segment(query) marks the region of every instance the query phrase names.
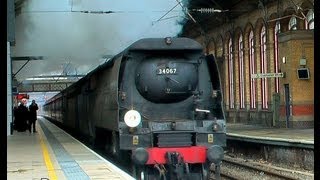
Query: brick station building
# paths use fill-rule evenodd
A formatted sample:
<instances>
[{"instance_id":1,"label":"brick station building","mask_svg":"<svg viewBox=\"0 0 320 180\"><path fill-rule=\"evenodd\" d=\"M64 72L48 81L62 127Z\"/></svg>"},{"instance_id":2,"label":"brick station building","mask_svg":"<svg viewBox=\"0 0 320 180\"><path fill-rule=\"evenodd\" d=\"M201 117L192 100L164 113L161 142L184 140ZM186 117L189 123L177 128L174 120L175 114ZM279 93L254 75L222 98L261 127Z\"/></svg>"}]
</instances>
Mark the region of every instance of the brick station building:
<instances>
[{"instance_id":1,"label":"brick station building","mask_svg":"<svg viewBox=\"0 0 320 180\"><path fill-rule=\"evenodd\" d=\"M217 25L213 23L219 14L209 15L197 25L191 22L187 22L180 36L182 36L194 38L204 46L207 54L213 54L218 65L222 81L222 88L224 96L223 102L228 123L258 124L271 127L306 128L313 127L314 121L314 1L304 0L262 1L255 1L257 4L252 3L253 1L248 0L235 4L235 6L229 9L229 12L240 10L249 6L258 5L254 10L242 14L237 17L227 18ZM267 73L273 77L261 78ZM280 74L284 76L275 76ZM258 75L259 78L254 78ZM193 16L197 19L196 15Z\"/></svg>"}]
</instances>

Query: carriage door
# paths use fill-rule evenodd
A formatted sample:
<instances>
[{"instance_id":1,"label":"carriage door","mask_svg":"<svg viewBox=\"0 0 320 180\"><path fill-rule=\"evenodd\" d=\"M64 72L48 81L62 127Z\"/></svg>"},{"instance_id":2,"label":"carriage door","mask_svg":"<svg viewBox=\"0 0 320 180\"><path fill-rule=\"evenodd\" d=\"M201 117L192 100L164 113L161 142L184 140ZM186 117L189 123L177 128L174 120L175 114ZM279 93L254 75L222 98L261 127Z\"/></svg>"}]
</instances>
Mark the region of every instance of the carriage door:
<instances>
[{"instance_id":1,"label":"carriage door","mask_svg":"<svg viewBox=\"0 0 320 180\"><path fill-rule=\"evenodd\" d=\"M289 84L284 84L285 96L285 101L286 117L286 127L289 128L289 121L291 112L290 111L290 97Z\"/></svg>"}]
</instances>

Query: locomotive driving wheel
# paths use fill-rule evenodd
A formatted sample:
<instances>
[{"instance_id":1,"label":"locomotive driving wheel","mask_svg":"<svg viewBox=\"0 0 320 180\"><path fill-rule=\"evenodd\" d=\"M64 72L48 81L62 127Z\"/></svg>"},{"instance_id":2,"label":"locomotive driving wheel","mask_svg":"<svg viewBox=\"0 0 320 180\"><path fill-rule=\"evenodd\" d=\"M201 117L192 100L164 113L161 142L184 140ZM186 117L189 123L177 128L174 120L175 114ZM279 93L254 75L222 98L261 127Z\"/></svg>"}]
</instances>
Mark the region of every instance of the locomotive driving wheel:
<instances>
[{"instance_id":1,"label":"locomotive driving wheel","mask_svg":"<svg viewBox=\"0 0 320 180\"><path fill-rule=\"evenodd\" d=\"M137 165L133 165L132 168L132 173L134 178L135 176L136 180L168 180L170 179L175 180L175 178L173 178L173 179L169 177L165 174L160 173L159 171L160 170L154 167L156 166L150 165L152 166Z\"/></svg>"},{"instance_id":2,"label":"locomotive driving wheel","mask_svg":"<svg viewBox=\"0 0 320 180\"><path fill-rule=\"evenodd\" d=\"M133 176L137 179L135 180L146 180L148 179L145 168L140 166L134 165L133 165L132 169L133 173L132 172Z\"/></svg>"},{"instance_id":3,"label":"locomotive driving wheel","mask_svg":"<svg viewBox=\"0 0 320 180\"><path fill-rule=\"evenodd\" d=\"M209 167L207 163L203 164L195 164L188 166L190 167L188 175L187 174L188 179L197 180L210 180L210 169L207 167Z\"/></svg>"},{"instance_id":4,"label":"locomotive driving wheel","mask_svg":"<svg viewBox=\"0 0 320 180\"><path fill-rule=\"evenodd\" d=\"M113 155L114 156L118 158L120 158L120 151L119 138L118 133L114 131L112 131L112 139L111 152Z\"/></svg>"},{"instance_id":5,"label":"locomotive driving wheel","mask_svg":"<svg viewBox=\"0 0 320 180\"><path fill-rule=\"evenodd\" d=\"M119 133L115 131L112 131L111 143L109 144L111 144L108 148L109 152L122 164L126 164L131 161L129 160L131 159L130 156L129 151L123 150L120 149Z\"/></svg>"},{"instance_id":6,"label":"locomotive driving wheel","mask_svg":"<svg viewBox=\"0 0 320 180\"><path fill-rule=\"evenodd\" d=\"M199 179L204 180L209 180L210 178L210 165L207 163L203 164L202 163L201 174L201 178Z\"/></svg>"}]
</instances>

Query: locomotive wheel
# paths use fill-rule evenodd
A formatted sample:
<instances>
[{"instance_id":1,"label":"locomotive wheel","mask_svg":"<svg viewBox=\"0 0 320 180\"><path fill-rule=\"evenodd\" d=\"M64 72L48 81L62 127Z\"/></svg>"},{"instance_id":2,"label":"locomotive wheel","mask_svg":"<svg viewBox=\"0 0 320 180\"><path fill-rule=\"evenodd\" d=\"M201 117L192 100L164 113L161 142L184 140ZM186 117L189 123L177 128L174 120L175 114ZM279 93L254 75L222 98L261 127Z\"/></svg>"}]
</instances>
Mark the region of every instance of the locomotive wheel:
<instances>
[{"instance_id":1,"label":"locomotive wheel","mask_svg":"<svg viewBox=\"0 0 320 180\"><path fill-rule=\"evenodd\" d=\"M191 175L190 175L189 179L196 180L210 180L210 174L208 163L204 163L206 164L195 164L190 166L190 171Z\"/></svg>"},{"instance_id":2,"label":"locomotive wheel","mask_svg":"<svg viewBox=\"0 0 320 180\"><path fill-rule=\"evenodd\" d=\"M96 136L96 127L93 126L93 122L90 120L88 120L88 128L89 134L90 136L95 138Z\"/></svg>"},{"instance_id":3,"label":"locomotive wheel","mask_svg":"<svg viewBox=\"0 0 320 180\"><path fill-rule=\"evenodd\" d=\"M97 136L96 127L93 126L93 122L89 120L88 121L88 129L90 138L89 141L90 144L94 149L97 144Z\"/></svg>"},{"instance_id":4,"label":"locomotive wheel","mask_svg":"<svg viewBox=\"0 0 320 180\"><path fill-rule=\"evenodd\" d=\"M202 163L201 174L201 180L209 180L210 178L210 168L209 170L210 165L207 163L203 164Z\"/></svg>"},{"instance_id":5,"label":"locomotive wheel","mask_svg":"<svg viewBox=\"0 0 320 180\"><path fill-rule=\"evenodd\" d=\"M103 139L100 137L104 137L101 130L98 128L96 128L95 131L95 136L93 136L93 147L97 149L103 149Z\"/></svg>"},{"instance_id":6,"label":"locomotive wheel","mask_svg":"<svg viewBox=\"0 0 320 180\"><path fill-rule=\"evenodd\" d=\"M135 178L137 179L135 180L147 180L148 178L144 167L140 167L140 166L133 165L132 169L133 173L132 173L134 177Z\"/></svg>"},{"instance_id":7,"label":"locomotive wheel","mask_svg":"<svg viewBox=\"0 0 320 180\"><path fill-rule=\"evenodd\" d=\"M119 141L119 137L117 132L113 131L112 133L111 152L113 155L114 156L118 158L120 158L120 148Z\"/></svg>"},{"instance_id":8,"label":"locomotive wheel","mask_svg":"<svg viewBox=\"0 0 320 180\"><path fill-rule=\"evenodd\" d=\"M166 180L166 178L164 177L160 177L159 172L155 169L152 167L148 166L144 166L132 165L132 171L133 177L137 180Z\"/></svg>"}]
</instances>

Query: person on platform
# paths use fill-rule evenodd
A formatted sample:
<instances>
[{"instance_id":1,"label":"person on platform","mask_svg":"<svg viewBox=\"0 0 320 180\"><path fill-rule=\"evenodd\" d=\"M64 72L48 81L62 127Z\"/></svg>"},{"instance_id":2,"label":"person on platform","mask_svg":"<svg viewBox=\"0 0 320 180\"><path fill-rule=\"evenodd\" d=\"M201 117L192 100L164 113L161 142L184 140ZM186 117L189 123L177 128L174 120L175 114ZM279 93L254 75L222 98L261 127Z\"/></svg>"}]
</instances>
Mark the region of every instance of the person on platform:
<instances>
[{"instance_id":1,"label":"person on platform","mask_svg":"<svg viewBox=\"0 0 320 180\"><path fill-rule=\"evenodd\" d=\"M30 121L30 130L32 125L33 132L35 133L36 131L37 133L35 124L37 119L37 114L38 106L35 101L36 100L32 100L32 102L30 106L29 107L30 119L29 117Z\"/></svg>"},{"instance_id":2,"label":"person on platform","mask_svg":"<svg viewBox=\"0 0 320 180\"><path fill-rule=\"evenodd\" d=\"M16 129L18 132L22 132L26 130L28 127L28 116L29 112L27 106L26 108L26 103L27 103L25 99L22 99L21 103L20 104L16 110L15 115L15 125ZM30 128L29 131L31 132Z\"/></svg>"}]
</instances>

